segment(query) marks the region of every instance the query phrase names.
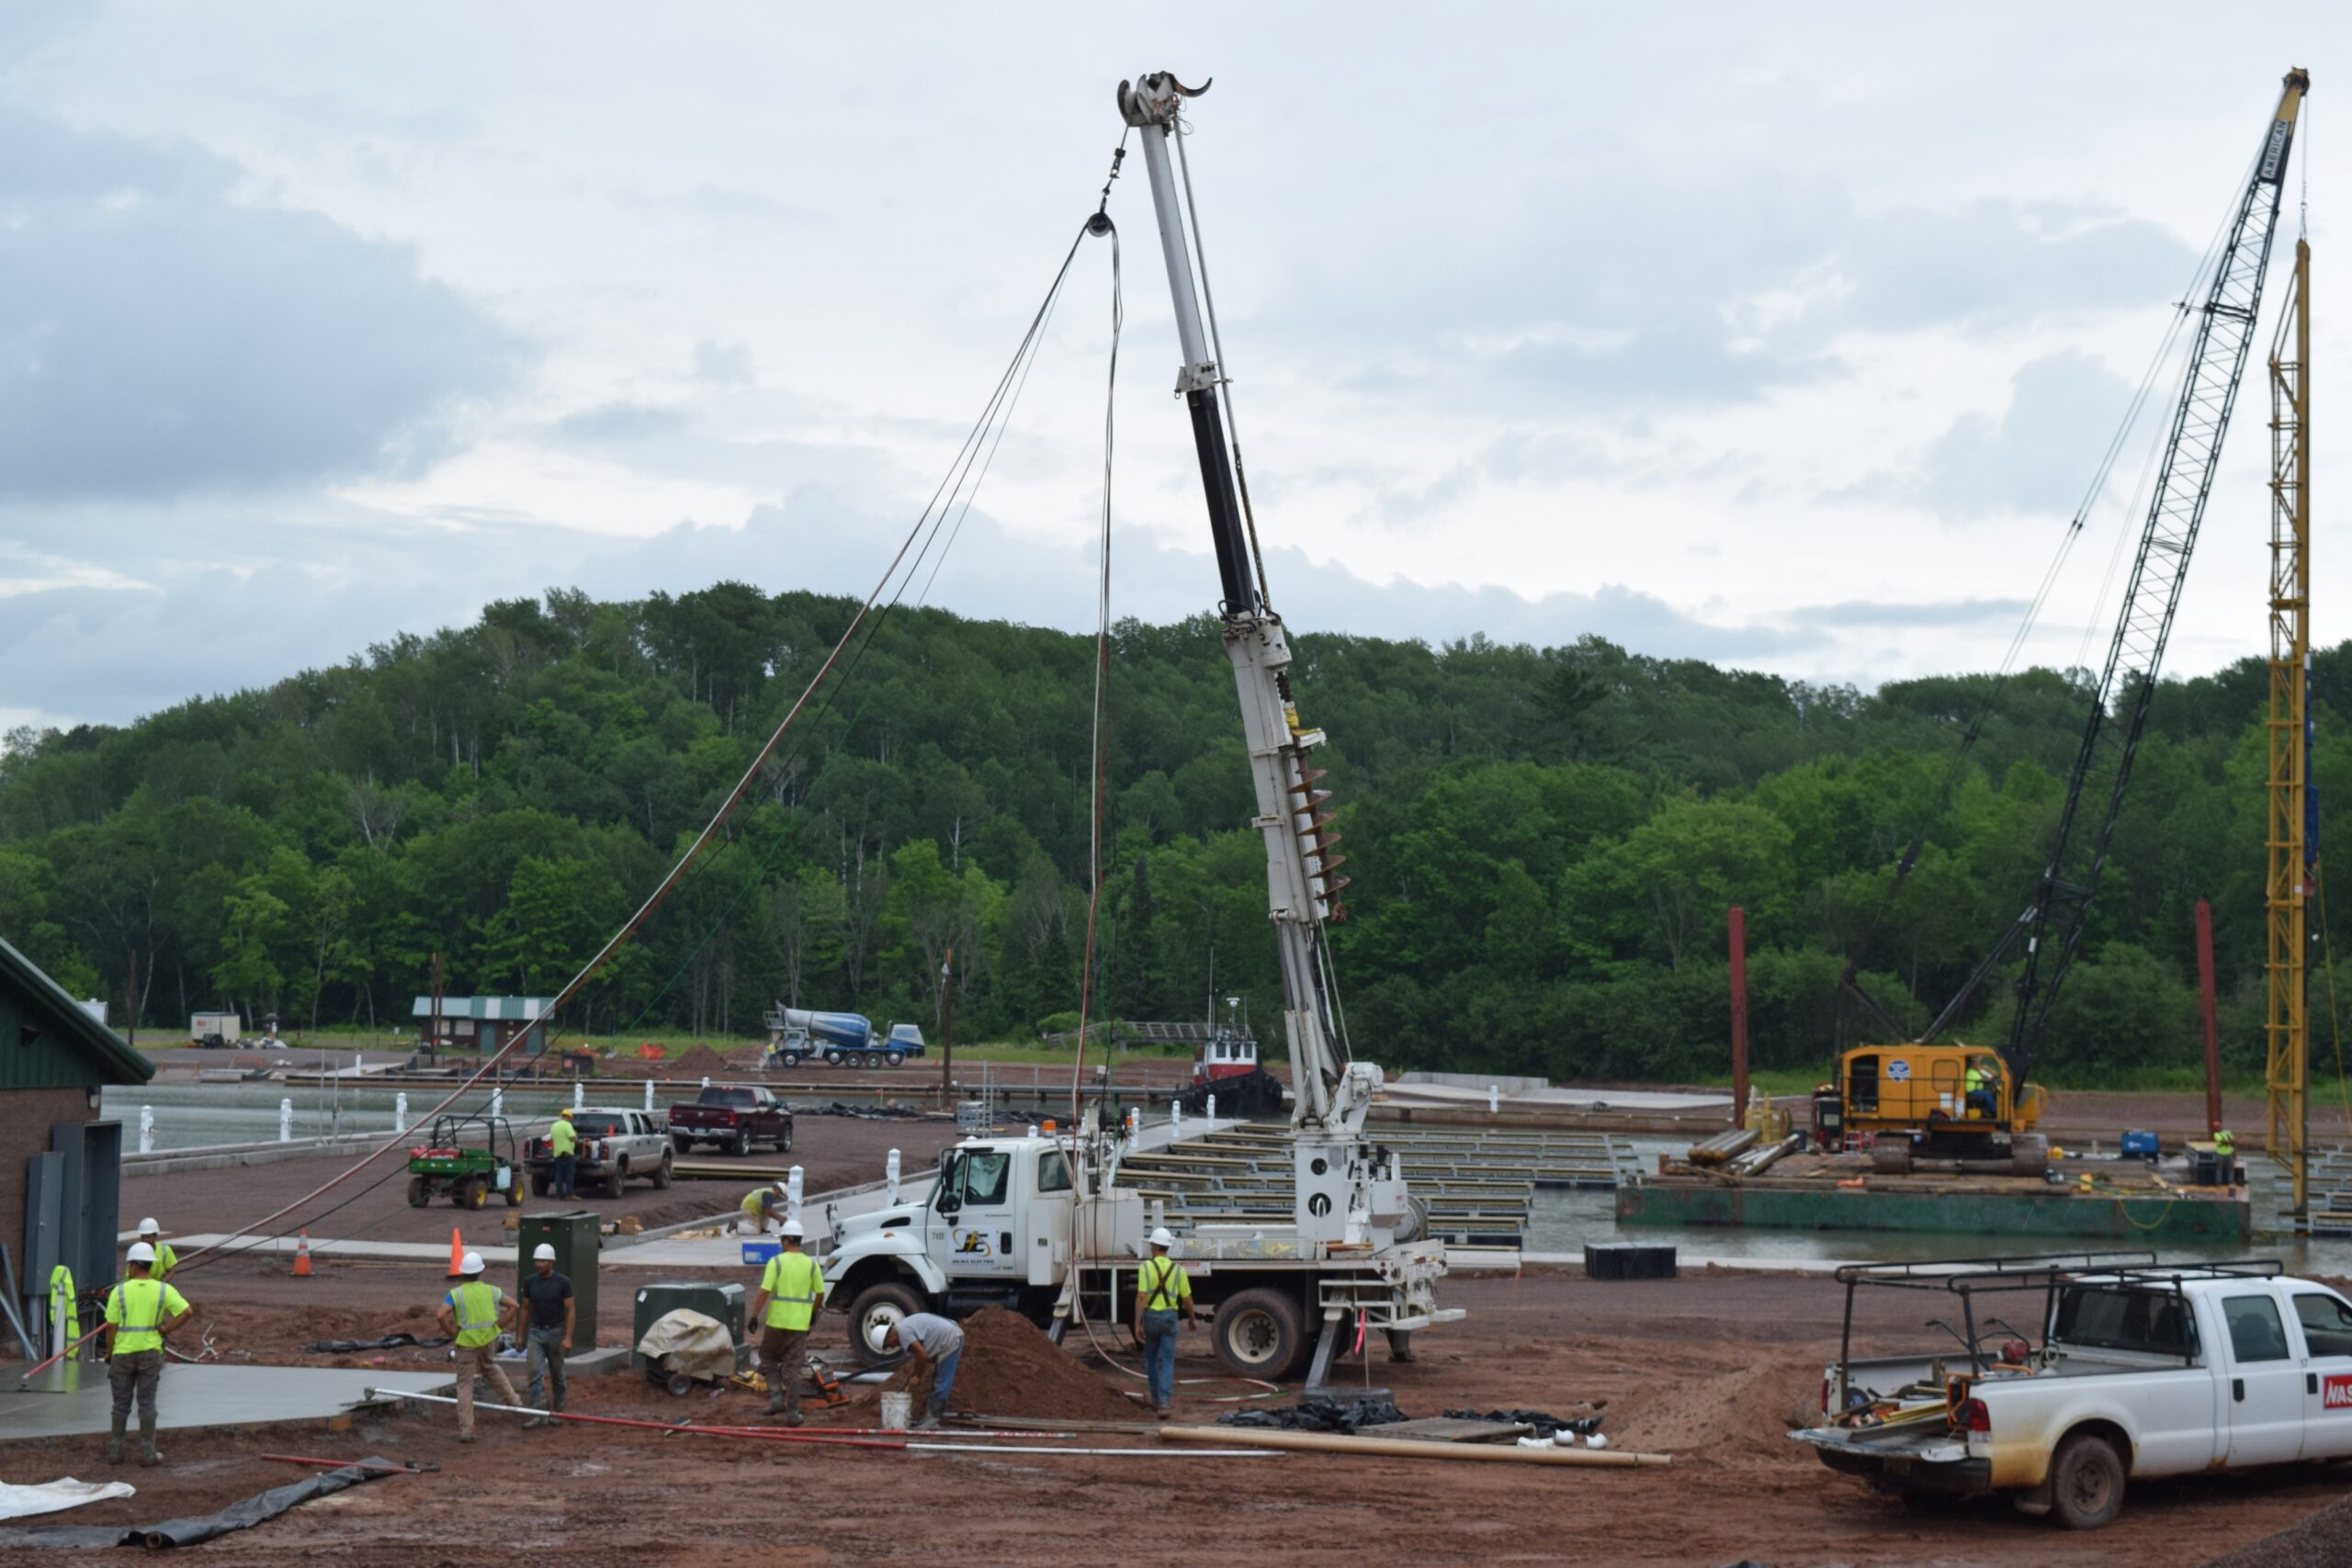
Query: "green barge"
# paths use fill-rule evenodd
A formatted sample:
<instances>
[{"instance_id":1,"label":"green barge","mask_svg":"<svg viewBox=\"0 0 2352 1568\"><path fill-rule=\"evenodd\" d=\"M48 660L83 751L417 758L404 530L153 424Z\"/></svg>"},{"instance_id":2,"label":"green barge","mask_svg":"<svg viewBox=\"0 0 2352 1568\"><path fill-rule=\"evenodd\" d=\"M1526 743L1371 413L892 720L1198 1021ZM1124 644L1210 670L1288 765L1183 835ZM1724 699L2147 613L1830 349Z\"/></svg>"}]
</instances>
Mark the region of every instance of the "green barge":
<instances>
[{"instance_id":1,"label":"green barge","mask_svg":"<svg viewBox=\"0 0 2352 1568\"><path fill-rule=\"evenodd\" d=\"M1905 1232L1974 1235L1991 1238L2034 1237L2114 1239L2149 1246L2169 1243L2239 1247L2252 1241L2251 1206L2243 1188L2054 1188L2039 1181L1872 1177L1862 1186L1839 1186L1813 1181L1751 1179L1736 1184L1669 1174L1644 1178L1617 1189L1614 1210L1620 1226L1677 1228L1742 1227L1810 1231Z\"/></svg>"}]
</instances>

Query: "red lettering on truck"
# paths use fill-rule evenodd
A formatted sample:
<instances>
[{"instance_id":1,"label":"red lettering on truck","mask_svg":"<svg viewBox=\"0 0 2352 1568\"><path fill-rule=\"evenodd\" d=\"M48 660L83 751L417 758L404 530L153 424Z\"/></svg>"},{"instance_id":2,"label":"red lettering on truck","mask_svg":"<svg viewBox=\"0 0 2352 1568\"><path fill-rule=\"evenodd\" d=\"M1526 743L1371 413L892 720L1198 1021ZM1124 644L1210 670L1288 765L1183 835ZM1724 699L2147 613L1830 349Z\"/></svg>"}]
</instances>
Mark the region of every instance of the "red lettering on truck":
<instances>
[{"instance_id":1,"label":"red lettering on truck","mask_svg":"<svg viewBox=\"0 0 2352 1568\"><path fill-rule=\"evenodd\" d=\"M2330 1409L2352 1409L2352 1375L2329 1375L2324 1380L2323 1390L2324 1407Z\"/></svg>"}]
</instances>

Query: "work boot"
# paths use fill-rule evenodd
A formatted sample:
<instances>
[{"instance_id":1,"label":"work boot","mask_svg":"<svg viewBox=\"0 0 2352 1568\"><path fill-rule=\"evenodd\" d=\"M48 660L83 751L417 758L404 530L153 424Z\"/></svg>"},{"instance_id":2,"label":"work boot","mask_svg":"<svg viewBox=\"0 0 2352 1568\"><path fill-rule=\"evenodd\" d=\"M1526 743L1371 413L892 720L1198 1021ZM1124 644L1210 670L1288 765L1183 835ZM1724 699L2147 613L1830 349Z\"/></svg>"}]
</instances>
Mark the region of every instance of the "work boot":
<instances>
[{"instance_id":1,"label":"work boot","mask_svg":"<svg viewBox=\"0 0 2352 1568\"><path fill-rule=\"evenodd\" d=\"M111 1417L111 1433L107 1451L107 1462L119 1465L125 1459L125 1440L128 1415L116 1415Z\"/></svg>"},{"instance_id":2,"label":"work boot","mask_svg":"<svg viewBox=\"0 0 2352 1568\"><path fill-rule=\"evenodd\" d=\"M763 1414L769 1416L778 1416L785 1412L785 1397L780 1385L772 1388Z\"/></svg>"},{"instance_id":3,"label":"work boot","mask_svg":"<svg viewBox=\"0 0 2352 1568\"><path fill-rule=\"evenodd\" d=\"M556 1424L551 1415L541 1414L533 1416L524 1424L526 1429L535 1429L552 1426Z\"/></svg>"},{"instance_id":4,"label":"work boot","mask_svg":"<svg viewBox=\"0 0 2352 1568\"><path fill-rule=\"evenodd\" d=\"M470 1429L459 1431L458 1440L462 1444L473 1444L476 1440L476 1434Z\"/></svg>"},{"instance_id":5,"label":"work boot","mask_svg":"<svg viewBox=\"0 0 2352 1568\"><path fill-rule=\"evenodd\" d=\"M913 1430L933 1430L937 1429L945 1412L944 1401L933 1400L927 1404L924 1415L916 1422Z\"/></svg>"},{"instance_id":6,"label":"work boot","mask_svg":"<svg viewBox=\"0 0 2352 1568\"><path fill-rule=\"evenodd\" d=\"M785 1425L789 1427L798 1427L804 1425L804 1417L801 1412L796 1409L789 1412L786 1418Z\"/></svg>"},{"instance_id":7,"label":"work boot","mask_svg":"<svg viewBox=\"0 0 2352 1568\"><path fill-rule=\"evenodd\" d=\"M141 1449L140 1462L142 1467L153 1467L163 1463L163 1457L155 1446L156 1424L154 1418L142 1416L140 1424Z\"/></svg>"}]
</instances>

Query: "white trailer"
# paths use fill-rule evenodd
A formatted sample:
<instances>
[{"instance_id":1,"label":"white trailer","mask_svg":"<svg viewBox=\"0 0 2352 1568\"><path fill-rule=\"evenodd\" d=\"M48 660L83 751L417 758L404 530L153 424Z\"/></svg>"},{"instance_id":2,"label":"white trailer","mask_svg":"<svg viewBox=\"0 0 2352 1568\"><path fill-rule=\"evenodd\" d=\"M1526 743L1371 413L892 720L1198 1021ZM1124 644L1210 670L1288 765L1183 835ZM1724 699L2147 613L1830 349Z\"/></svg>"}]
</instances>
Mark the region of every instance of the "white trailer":
<instances>
[{"instance_id":1,"label":"white trailer","mask_svg":"<svg viewBox=\"0 0 2352 1568\"><path fill-rule=\"evenodd\" d=\"M191 1016L189 1032L191 1043L205 1048L223 1048L237 1043L241 1037L241 1018L239 1013L232 1010L195 1012Z\"/></svg>"}]
</instances>

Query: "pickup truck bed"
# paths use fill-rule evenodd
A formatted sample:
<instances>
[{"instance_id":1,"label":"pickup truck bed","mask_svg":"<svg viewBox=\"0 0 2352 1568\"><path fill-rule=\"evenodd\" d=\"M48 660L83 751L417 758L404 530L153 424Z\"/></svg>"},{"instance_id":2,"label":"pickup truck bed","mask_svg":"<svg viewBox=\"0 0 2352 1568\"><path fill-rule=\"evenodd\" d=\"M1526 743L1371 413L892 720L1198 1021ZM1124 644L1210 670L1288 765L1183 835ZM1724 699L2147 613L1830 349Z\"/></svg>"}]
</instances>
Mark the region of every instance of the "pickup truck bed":
<instances>
[{"instance_id":1,"label":"pickup truck bed","mask_svg":"<svg viewBox=\"0 0 2352 1568\"><path fill-rule=\"evenodd\" d=\"M669 1134L677 1155L687 1155L699 1144L711 1144L736 1155L746 1154L754 1144L765 1144L780 1154L792 1150L794 1128L792 1112L765 1088L714 1085L703 1090L696 1100L672 1106L669 1114Z\"/></svg>"},{"instance_id":2,"label":"pickup truck bed","mask_svg":"<svg viewBox=\"0 0 2352 1568\"><path fill-rule=\"evenodd\" d=\"M664 1122L660 1113L619 1108L588 1108L572 1112L578 1139L574 1167L574 1191L581 1196L619 1197L626 1181L643 1179L658 1190L667 1190L672 1180L672 1153ZM552 1190L556 1167L548 1137L540 1134L526 1142L524 1161L534 1197L547 1197Z\"/></svg>"}]
</instances>

